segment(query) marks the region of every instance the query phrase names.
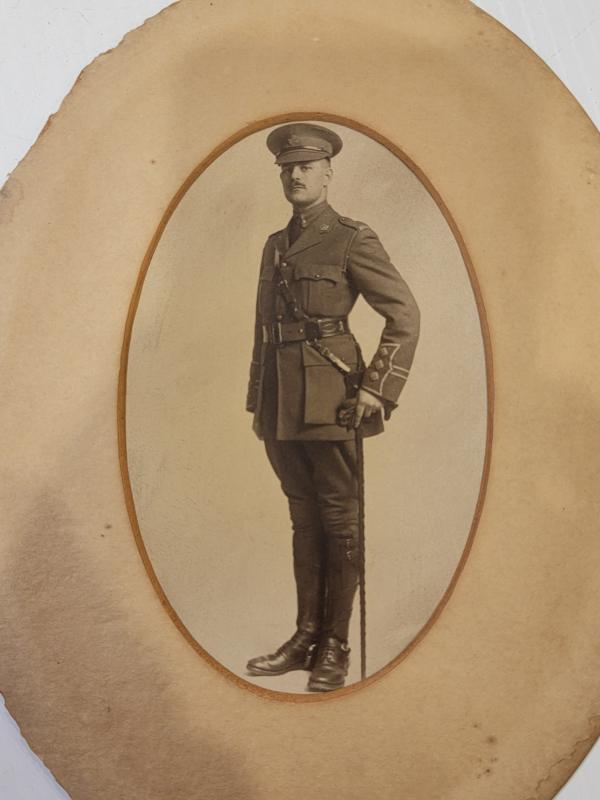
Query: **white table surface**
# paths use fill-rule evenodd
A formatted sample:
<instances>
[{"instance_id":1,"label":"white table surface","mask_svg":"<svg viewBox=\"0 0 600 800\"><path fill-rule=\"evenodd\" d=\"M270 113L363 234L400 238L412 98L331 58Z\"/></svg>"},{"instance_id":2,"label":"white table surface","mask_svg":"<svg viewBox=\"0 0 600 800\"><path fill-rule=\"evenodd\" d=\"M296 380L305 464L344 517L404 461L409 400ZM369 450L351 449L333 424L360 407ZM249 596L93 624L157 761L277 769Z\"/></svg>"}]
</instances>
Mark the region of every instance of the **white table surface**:
<instances>
[{"instance_id":1,"label":"white table surface","mask_svg":"<svg viewBox=\"0 0 600 800\"><path fill-rule=\"evenodd\" d=\"M50 114L55 112L81 70L97 55L117 45L124 34L169 4L163 0L0 0L0 184L4 180L34 142ZM501 21L535 50L552 68L572 92L596 124L600 128L600 0L478 0L477 5ZM23 740L14 722L0 702L0 799L5 800L55 800L68 797ZM600 796L600 747L598 743L568 784L557 796L557 800L598 800Z\"/></svg>"}]
</instances>

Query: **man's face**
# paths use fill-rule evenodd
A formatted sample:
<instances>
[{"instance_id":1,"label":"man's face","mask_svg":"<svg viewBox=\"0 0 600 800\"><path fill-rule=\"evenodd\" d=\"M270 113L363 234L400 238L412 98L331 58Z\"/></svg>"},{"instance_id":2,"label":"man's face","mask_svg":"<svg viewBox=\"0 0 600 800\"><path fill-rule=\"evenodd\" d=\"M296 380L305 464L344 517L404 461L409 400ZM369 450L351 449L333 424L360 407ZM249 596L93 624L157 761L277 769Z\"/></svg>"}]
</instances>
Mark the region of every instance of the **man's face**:
<instances>
[{"instance_id":1,"label":"man's face","mask_svg":"<svg viewBox=\"0 0 600 800\"><path fill-rule=\"evenodd\" d=\"M307 208L324 200L327 195L327 188L332 176L332 170L326 158L314 161L291 163L282 165L280 175L286 199L296 207L301 208Z\"/></svg>"}]
</instances>

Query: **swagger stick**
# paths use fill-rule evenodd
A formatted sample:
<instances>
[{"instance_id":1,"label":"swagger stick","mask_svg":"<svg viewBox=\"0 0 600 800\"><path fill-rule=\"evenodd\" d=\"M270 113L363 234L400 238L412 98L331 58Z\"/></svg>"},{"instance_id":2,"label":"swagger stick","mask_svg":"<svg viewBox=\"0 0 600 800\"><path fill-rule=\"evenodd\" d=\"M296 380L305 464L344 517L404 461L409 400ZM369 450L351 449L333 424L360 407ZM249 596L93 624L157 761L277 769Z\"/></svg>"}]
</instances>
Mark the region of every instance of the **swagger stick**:
<instances>
[{"instance_id":1,"label":"swagger stick","mask_svg":"<svg viewBox=\"0 0 600 800\"><path fill-rule=\"evenodd\" d=\"M359 426L355 431L357 462L358 496L358 542L359 564L359 596L360 618L360 648L361 680L366 679L366 598L365 575L365 529L364 508L365 504L364 481L364 465L363 436Z\"/></svg>"}]
</instances>

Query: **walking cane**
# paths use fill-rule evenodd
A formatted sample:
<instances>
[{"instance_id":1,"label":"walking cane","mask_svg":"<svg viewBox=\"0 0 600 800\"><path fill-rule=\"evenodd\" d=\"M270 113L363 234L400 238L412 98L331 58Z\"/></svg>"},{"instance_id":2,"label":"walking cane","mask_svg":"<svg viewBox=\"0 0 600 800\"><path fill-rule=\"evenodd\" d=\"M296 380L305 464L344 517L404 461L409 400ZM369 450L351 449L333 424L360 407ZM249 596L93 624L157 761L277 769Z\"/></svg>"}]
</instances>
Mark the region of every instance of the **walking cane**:
<instances>
[{"instance_id":1,"label":"walking cane","mask_svg":"<svg viewBox=\"0 0 600 800\"><path fill-rule=\"evenodd\" d=\"M357 462L358 500L358 543L359 565L359 596L360 618L360 652L361 680L366 679L366 598L365 575L365 531L364 508L365 504L364 489L364 467L363 436L359 425L355 430Z\"/></svg>"},{"instance_id":2,"label":"walking cane","mask_svg":"<svg viewBox=\"0 0 600 800\"><path fill-rule=\"evenodd\" d=\"M356 456L356 473L358 492L358 550L359 572L359 600L360 622L360 660L361 680L366 679L366 596L365 575L366 571L365 538L365 495L363 433L360 424L358 428L354 428L354 421L357 400L356 396L360 386L361 373L346 373L346 384L348 396L338 411L338 422L349 430L354 429Z\"/></svg>"}]
</instances>

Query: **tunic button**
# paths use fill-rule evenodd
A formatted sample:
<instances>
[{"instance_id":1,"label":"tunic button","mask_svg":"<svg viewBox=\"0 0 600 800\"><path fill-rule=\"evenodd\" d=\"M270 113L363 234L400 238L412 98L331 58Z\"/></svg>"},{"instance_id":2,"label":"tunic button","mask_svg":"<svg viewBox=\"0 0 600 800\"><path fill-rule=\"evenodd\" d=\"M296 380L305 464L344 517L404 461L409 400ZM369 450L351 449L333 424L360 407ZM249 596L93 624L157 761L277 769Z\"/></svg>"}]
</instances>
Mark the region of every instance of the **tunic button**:
<instances>
[{"instance_id":1,"label":"tunic button","mask_svg":"<svg viewBox=\"0 0 600 800\"><path fill-rule=\"evenodd\" d=\"M375 381L379 379L379 373L376 371L372 371L369 375L370 380Z\"/></svg>"},{"instance_id":2,"label":"tunic button","mask_svg":"<svg viewBox=\"0 0 600 800\"><path fill-rule=\"evenodd\" d=\"M283 315L279 314L276 317L277 321L282 321L283 319Z\"/></svg>"},{"instance_id":3,"label":"tunic button","mask_svg":"<svg viewBox=\"0 0 600 800\"><path fill-rule=\"evenodd\" d=\"M282 267L286 267L287 266L287 262L285 261L283 261L281 265Z\"/></svg>"}]
</instances>

